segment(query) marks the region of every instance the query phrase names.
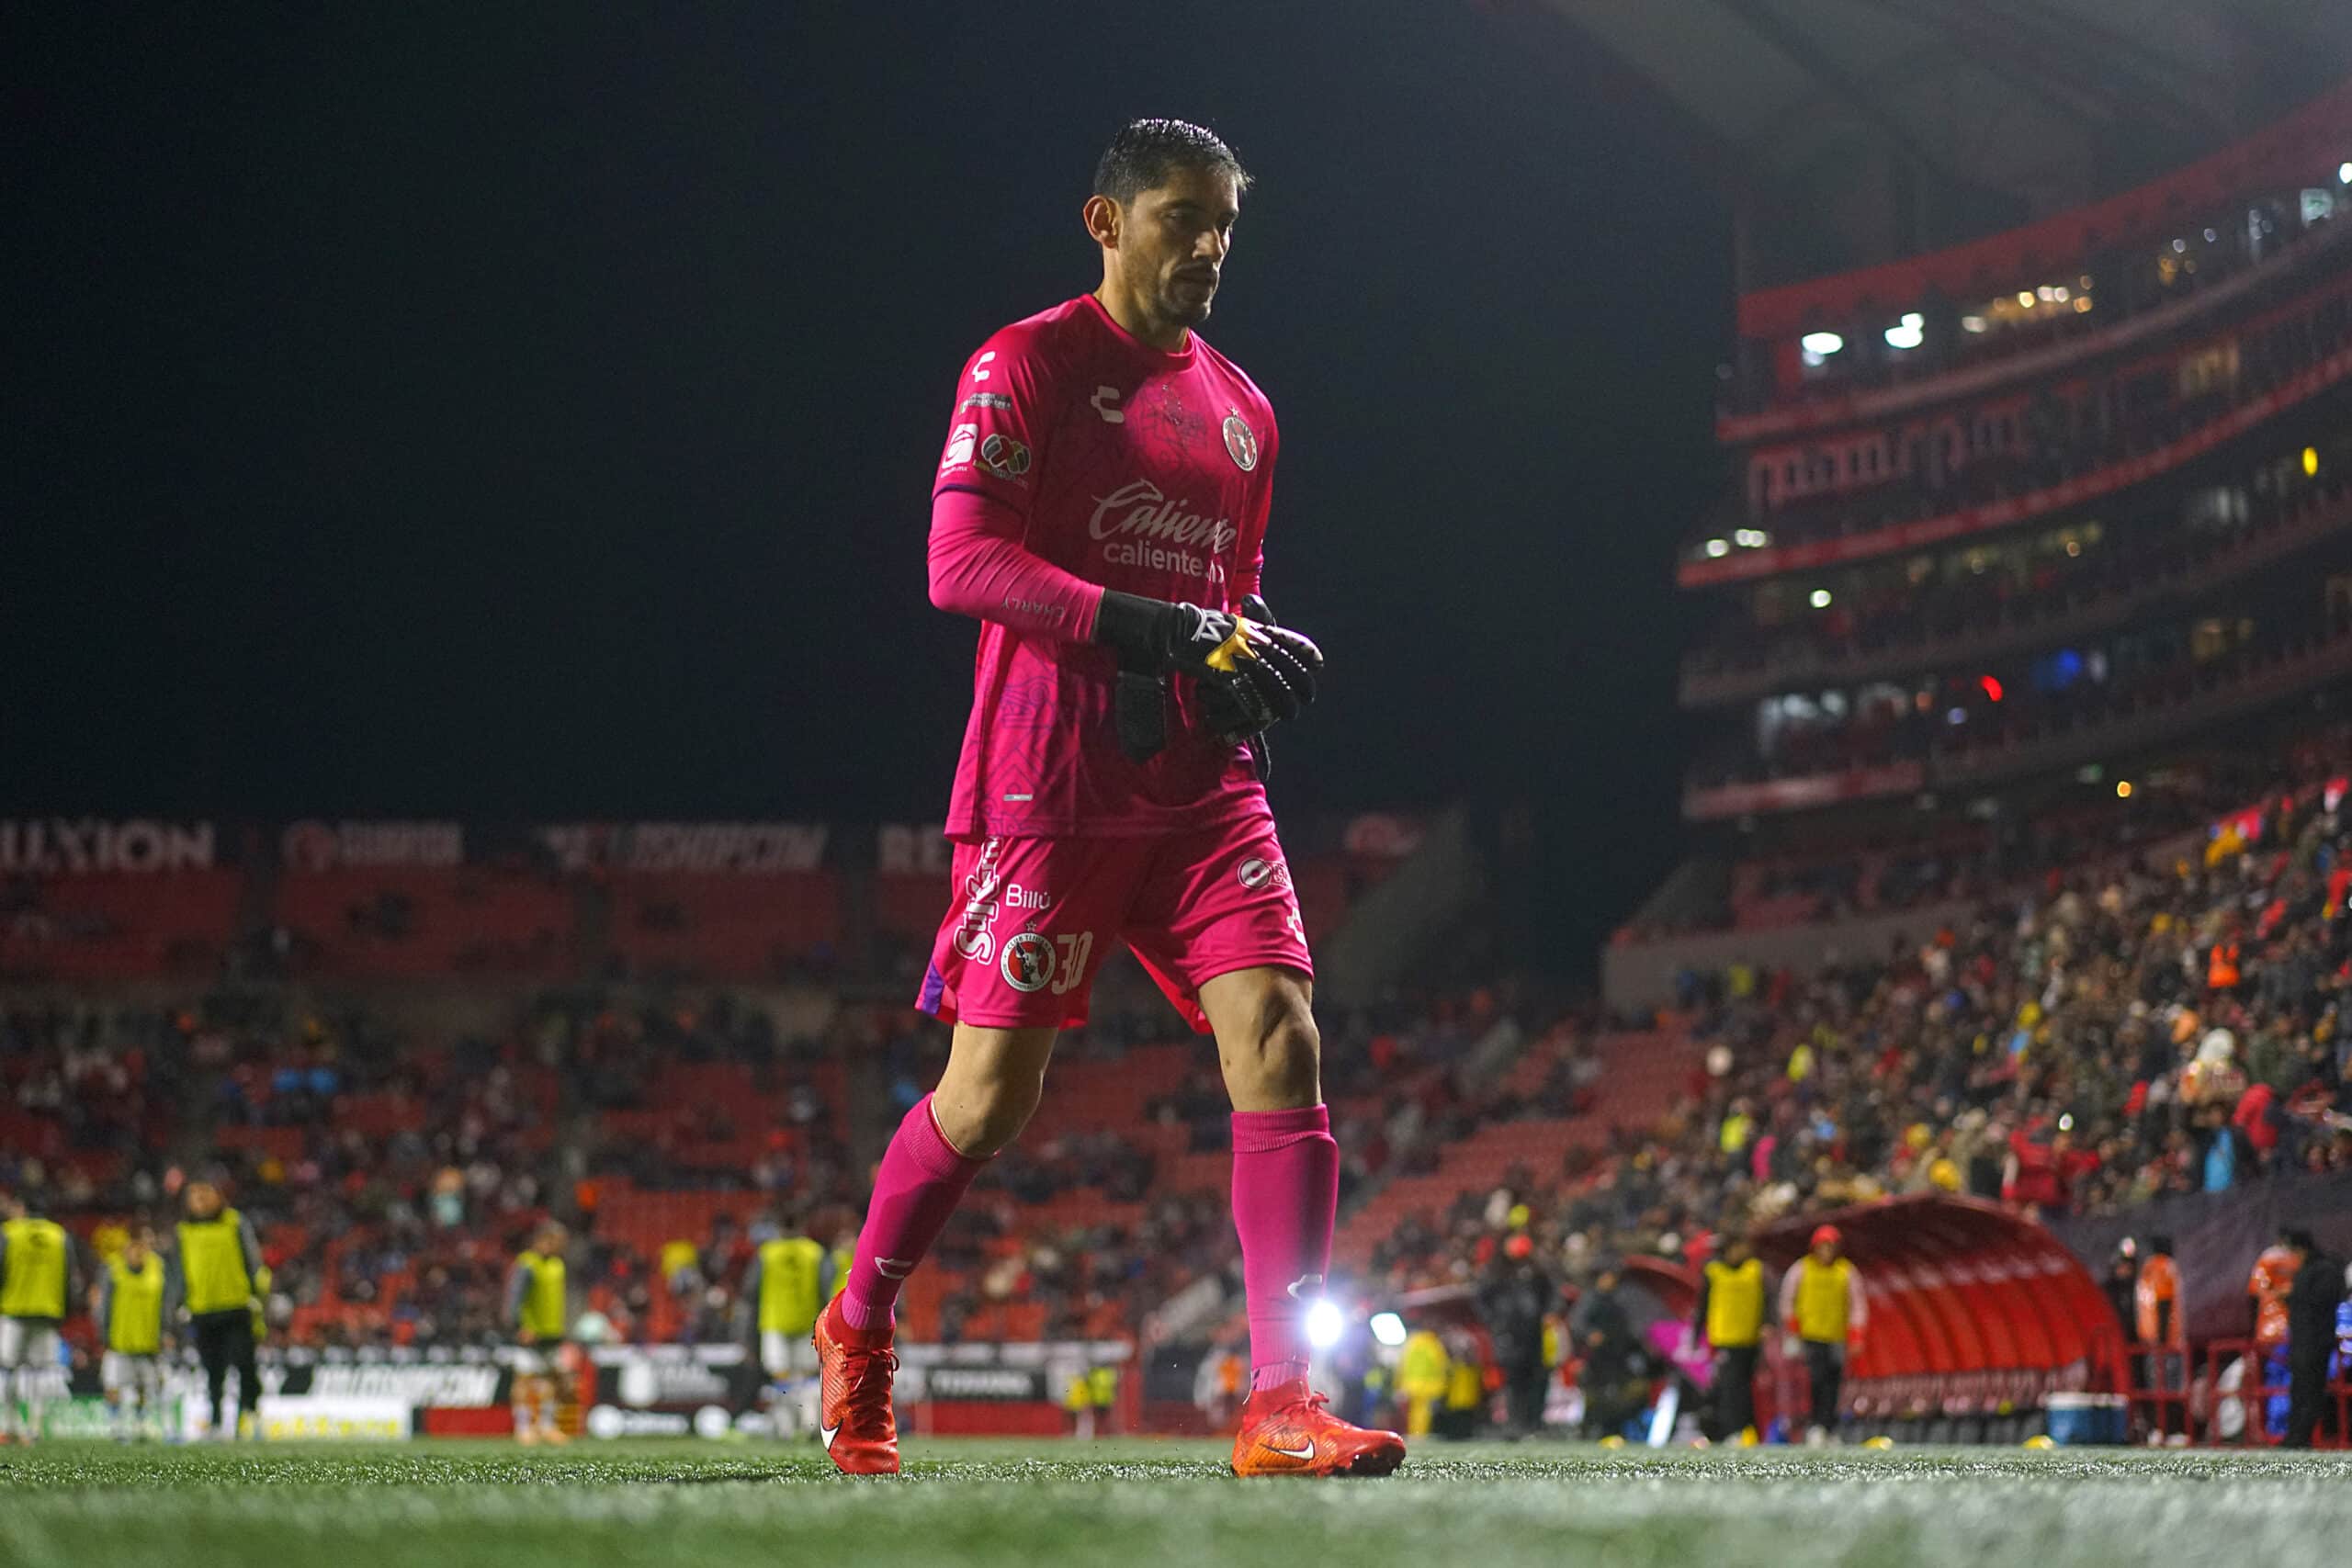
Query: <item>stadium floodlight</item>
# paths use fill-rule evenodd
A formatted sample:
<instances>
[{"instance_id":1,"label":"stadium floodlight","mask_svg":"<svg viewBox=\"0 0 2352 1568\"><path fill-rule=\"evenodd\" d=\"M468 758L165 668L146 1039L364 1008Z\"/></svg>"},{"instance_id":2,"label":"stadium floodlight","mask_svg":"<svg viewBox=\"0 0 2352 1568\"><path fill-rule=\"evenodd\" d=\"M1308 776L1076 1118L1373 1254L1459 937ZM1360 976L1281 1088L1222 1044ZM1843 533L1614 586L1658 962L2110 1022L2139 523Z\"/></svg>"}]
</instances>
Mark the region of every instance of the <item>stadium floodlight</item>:
<instances>
[{"instance_id":1,"label":"stadium floodlight","mask_svg":"<svg viewBox=\"0 0 2352 1568\"><path fill-rule=\"evenodd\" d=\"M1887 328L1883 333L1884 340L1890 347L1899 350L1912 350L1921 346L1924 340L1924 317L1919 312L1905 314L1897 325Z\"/></svg>"},{"instance_id":2,"label":"stadium floodlight","mask_svg":"<svg viewBox=\"0 0 2352 1568\"><path fill-rule=\"evenodd\" d=\"M1711 538L1705 542L1704 549L1707 556L1712 558L1719 558L1728 553L1730 547L1729 542L1722 538Z\"/></svg>"},{"instance_id":3,"label":"stadium floodlight","mask_svg":"<svg viewBox=\"0 0 2352 1568\"><path fill-rule=\"evenodd\" d=\"M1406 1326L1398 1314L1393 1312L1383 1312L1373 1315L1369 1321L1369 1328L1375 1341L1383 1346L1394 1348L1404 1345L1408 1337Z\"/></svg>"},{"instance_id":4,"label":"stadium floodlight","mask_svg":"<svg viewBox=\"0 0 2352 1568\"><path fill-rule=\"evenodd\" d=\"M1344 1328L1344 1319L1339 1307L1327 1299L1318 1299L1309 1306L1306 1318L1306 1329L1310 1345L1317 1349L1329 1349L1339 1342Z\"/></svg>"},{"instance_id":5,"label":"stadium floodlight","mask_svg":"<svg viewBox=\"0 0 2352 1568\"><path fill-rule=\"evenodd\" d=\"M1828 332L1815 332L1804 335L1800 341L1802 348L1812 354L1825 357L1841 351L1844 346L1844 340L1838 333Z\"/></svg>"}]
</instances>

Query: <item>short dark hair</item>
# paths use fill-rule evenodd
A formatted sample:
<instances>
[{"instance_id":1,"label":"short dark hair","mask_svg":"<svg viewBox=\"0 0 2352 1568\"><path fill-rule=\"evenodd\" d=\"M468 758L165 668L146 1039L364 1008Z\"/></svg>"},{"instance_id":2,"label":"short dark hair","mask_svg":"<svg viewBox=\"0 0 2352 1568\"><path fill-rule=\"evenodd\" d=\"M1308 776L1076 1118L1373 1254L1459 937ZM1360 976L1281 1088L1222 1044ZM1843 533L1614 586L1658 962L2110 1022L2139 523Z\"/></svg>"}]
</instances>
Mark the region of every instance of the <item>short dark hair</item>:
<instances>
[{"instance_id":1,"label":"short dark hair","mask_svg":"<svg viewBox=\"0 0 2352 1568\"><path fill-rule=\"evenodd\" d=\"M1218 170L1231 175L1238 191L1247 191L1252 180L1231 148L1213 131L1187 121L1161 117L1133 119L1116 132L1097 163L1092 190L1125 207L1142 192L1161 185L1178 169Z\"/></svg>"}]
</instances>

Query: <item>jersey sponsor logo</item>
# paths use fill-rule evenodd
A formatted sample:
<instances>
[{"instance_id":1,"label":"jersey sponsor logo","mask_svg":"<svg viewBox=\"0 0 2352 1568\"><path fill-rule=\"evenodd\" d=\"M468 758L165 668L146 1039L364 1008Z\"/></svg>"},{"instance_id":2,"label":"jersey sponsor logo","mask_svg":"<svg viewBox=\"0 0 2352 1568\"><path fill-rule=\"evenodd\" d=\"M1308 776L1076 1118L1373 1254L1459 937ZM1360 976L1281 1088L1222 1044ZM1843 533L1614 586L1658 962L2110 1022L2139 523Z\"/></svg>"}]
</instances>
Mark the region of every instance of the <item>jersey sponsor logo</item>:
<instances>
[{"instance_id":1,"label":"jersey sponsor logo","mask_svg":"<svg viewBox=\"0 0 2352 1568\"><path fill-rule=\"evenodd\" d=\"M949 441L939 470L943 472L954 468L968 465L972 459L978 428L976 423L957 423L952 428Z\"/></svg>"},{"instance_id":2,"label":"jersey sponsor logo","mask_svg":"<svg viewBox=\"0 0 2352 1568\"><path fill-rule=\"evenodd\" d=\"M1018 439L1001 433L991 433L979 446L979 459L982 466L1001 479L1019 481L1031 467L1030 449Z\"/></svg>"},{"instance_id":3,"label":"jersey sponsor logo","mask_svg":"<svg viewBox=\"0 0 2352 1568\"><path fill-rule=\"evenodd\" d=\"M1259 460L1259 448L1253 433L1237 411L1229 410L1223 423L1222 431L1226 447L1233 461L1244 472L1253 471Z\"/></svg>"},{"instance_id":4,"label":"jersey sponsor logo","mask_svg":"<svg viewBox=\"0 0 2352 1568\"><path fill-rule=\"evenodd\" d=\"M990 392L978 392L964 398L958 405L958 412L975 408L986 410L1009 411L1014 406L1012 398L1007 395Z\"/></svg>"},{"instance_id":5,"label":"jersey sponsor logo","mask_svg":"<svg viewBox=\"0 0 2352 1568\"><path fill-rule=\"evenodd\" d=\"M1312 1293L1321 1292L1326 1283L1326 1275L1319 1273L1304 1276L1289 1284L1286 1292L1293 1300L1309 1300Z\"/></svg>"},{"instance_id":6,"label":"jersey sponsor logo","mask_svg":"<svg viewBox=\"0 0 2352 1568\"><path fill-rule=\"evenodd\" d=\"M1026 994L1040 991L1052 982L1058 966L1053 942L1036 931L1023 931L1011 939L1005 945L1001 968L1006 982L1017 991Z\"/></svg>"},{"instance_id":7,"label":"jersey sponsor logo","mask_svg":"<svg viewBox=\"0 0 2352 1568\"><path fill-rule=\"evenodd\" d=\"M1098 503L1090 520L1090 535L1098 541L1121 536L1149 538L1177 545L1198 546L1221 553L1238 543L1238 529L1228 519L1184 510L1190 498L1170 498L1149 478L1138 478L1095 500Z\"/></svg>"},{"instance_id":8,"label":"jersey sponsor logo","mask_svg":"<svg viewBox=\"0 0 2352 1568\"><path fill-rule=\"evenodd\" d=\"M1116 387L1102 385L1096 389L1090 403L1104 423L1118 424L1125 423L1125 412L1114 405L1123 397Z\"/></svg>"},{"instance_id":9,"label":"jersey sponsor logo","mask_svg":"<svg viewBox=\"0 0 2352 1568\"><path fill-rule=\"evenodd\" d=\"M987 367L997 356L995 351L986 351L977 357L970 378L977 383L990 379L991 372Z\"/></svg>"}]
</instances>

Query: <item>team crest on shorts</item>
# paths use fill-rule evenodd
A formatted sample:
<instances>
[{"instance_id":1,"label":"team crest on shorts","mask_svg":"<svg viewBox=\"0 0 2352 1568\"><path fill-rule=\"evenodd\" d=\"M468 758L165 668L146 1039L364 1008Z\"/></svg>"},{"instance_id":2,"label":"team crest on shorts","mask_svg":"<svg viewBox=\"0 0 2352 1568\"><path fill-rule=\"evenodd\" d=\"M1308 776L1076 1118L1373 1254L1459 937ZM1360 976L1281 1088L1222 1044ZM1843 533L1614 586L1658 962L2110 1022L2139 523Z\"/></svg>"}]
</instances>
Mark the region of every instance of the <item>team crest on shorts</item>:
<instances>
[{"instance_id":1,"label":"team crest on shorts","mask_svg":"<svg viewBox=\"0 0 2352 1568\"><path fill-rule=\"evenodd\" d=\"M1043 989L1051 982L1056 965L1053 945L1047 938L1035 931L1024 931L1013 937L1005 944L1001 965L1001 972L1007 983L1019 992L1034 993Z\"/></svg>"},{"instance_id":2,"label":"team crest on shorts","mask_svg":"<svg viewBox=\"0 0 2352 1568\"><path fill-rule=\"evenodd\" d=\"M1223 438L1229 455L1239 468L1246 472L1254 470L1259 458L1259 450L1253 433L1237 411L1229 410L1222 424Z\"/></svg>"},{"instance_id":3,"label":"team crest on shorts","mask_svg":"<svg viewBox=\"0 0 2352 1568\"><path fill-rule=\"evenodd\" d=\"M979 462L990 472L1000 479L1017 481L1031 467L1031 455L1027 446L1018 439L995 432L987 436L979 447Z\"/></svg>"}]
</instances>

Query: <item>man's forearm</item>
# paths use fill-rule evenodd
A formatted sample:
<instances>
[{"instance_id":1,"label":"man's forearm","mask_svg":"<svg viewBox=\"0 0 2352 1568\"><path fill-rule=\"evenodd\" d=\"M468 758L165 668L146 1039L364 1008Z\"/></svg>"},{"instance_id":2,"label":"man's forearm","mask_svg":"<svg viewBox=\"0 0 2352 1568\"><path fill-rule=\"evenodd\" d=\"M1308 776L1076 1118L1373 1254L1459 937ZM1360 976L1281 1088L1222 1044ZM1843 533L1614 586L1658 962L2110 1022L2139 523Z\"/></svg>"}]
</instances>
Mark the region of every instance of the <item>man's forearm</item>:
<instances>
[{"instance_id":1,"label":"man's forearm","mask_svg":"<svg viewBox=\"0 0 2352 1568\"><path fill-rule=\"evenodd\" d=\"M1091 637L1103 590L1029 550L1019 540L1021 520L1009 505L974 491L950 489L935 497L927 554L930 598L938 609L1002 624L1017 631L1080 642Z\"/></svg>"}]
</instances>

